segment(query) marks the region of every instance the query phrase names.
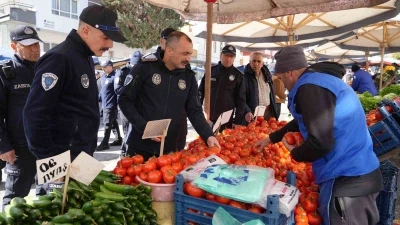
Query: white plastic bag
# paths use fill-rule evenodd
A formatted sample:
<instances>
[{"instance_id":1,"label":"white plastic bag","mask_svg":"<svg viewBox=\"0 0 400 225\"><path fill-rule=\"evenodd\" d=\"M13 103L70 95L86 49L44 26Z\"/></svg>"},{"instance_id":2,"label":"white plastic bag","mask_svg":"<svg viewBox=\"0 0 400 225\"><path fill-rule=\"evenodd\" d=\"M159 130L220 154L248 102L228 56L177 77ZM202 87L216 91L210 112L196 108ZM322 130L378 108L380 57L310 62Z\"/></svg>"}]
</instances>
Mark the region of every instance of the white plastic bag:
<instances>
[{"instance_id":1,"label":"white plastic bag","mask_svg":"<svg viewBox=\"0 0 400 225\"><path fill-rule=\"evenodd\" d=\"M185 169L180 172L184 178L185 182L191 182L195 180L206 168L212 165L224 165L227 163L216 155L210 155L209 157L199 160L197 163Z\"/></svg>"}]
</instances>

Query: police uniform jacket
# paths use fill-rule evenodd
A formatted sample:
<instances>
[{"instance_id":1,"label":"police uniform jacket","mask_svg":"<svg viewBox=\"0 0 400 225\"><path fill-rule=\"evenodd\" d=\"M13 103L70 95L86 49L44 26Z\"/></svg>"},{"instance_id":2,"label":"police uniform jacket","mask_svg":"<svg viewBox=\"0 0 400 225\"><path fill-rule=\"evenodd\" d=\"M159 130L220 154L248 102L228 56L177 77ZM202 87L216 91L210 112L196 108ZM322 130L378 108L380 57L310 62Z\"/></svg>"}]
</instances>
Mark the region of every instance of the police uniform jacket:
<instances>
[{"instance_id":1,"label":"police uniform jacket","mask_svg":"<svg viewBox=\"0 0 400 225\"><path fill-rule=\"evenodd\" d=\"M246 103L245 96L244 80L243 75L238 69L233 66L226 68L220 62L211 68L211 85L210 108L210 117L213 122L215 122L221 114L227 111L234 109L236 110L234 124L242 124L244 117L244 108ZM203 103L205 90L205 76L203 76L201 83L199 87L200 102Z\"/></svg>"},{"instance_id":2,"label":"police uniform jacket","mask_svg":"<svg viewBox=\"0 0 400 225\"><path fill-rule=\"evenodd\" d=\"M117 108L117 96L114 90L114 88L115 70L113 70L110 74L106 74L102 77L101 84L102 87L99 96L102 103L102 108L105 109L113 109Z\"/></svg>"},{"instance_id":3,"label":"police uniform jacket","mask_svg":"<svg viewBox=\"0 0 400 225\"><path fill-rule=\"evenodd\" d=\"M164 152L176 151L176 144L182 112L185 108L188 117L195 129L204 140L213 135L211 128L206 121L201 106L198 101L197 82L193 71L186 69L179 69L171 71L165 66L164 62L153 55L143 57L142 62L137 63L132 69L125 81L125 88L119 99L119 106L121 110L133 127L129 137L127 143L135 149L152 153L158 153L160 145L161 144L150 139L141 139L148 120L149 121L164 119L171 119L164 147Z\"/></svg>"},{"instance_id":4,"label":"police uniform jacket","mask_svg":"<svg viewBox=\"0 0 400 225\"><path fill-rule=\"evenodd\" d=\"M13 60L8 61L5 66L11 66L12 70L11 77L7 78L2 69L0 69L0 75L1 79L0 86L0 155L17 147L26 147L27 143L24 131L22 116L22 112L26 102L34 75L34 64L36 63L20 59L18 55L14 55Z\"/></svg>"},{"instance_id":5,"label":"police uniform jacket","mask_svg":"<svg viewBox=\"0 0 400 225\"><path fill-rule=\"evenodd\" d=\"M126 77L129 73L132 67L130 64L127 64L115 72L114 85L114 90L117 95L117 99L120 96L123 90L125 79Z\"/></svg>"},{"instance_id":6,"label":"police uniform jacket","mask_svg":"<svg viewBox=\"0 0 400 225\"><path fill-rule=\"evenodd\" d=\"M97 134L100 122L98 100L98 93L92 57L94 54L77 33L76 30L72 30L65 41L49 51L39 59L36 65L34 78L29 96L23 114L25 131L30 151L39 159L54 156L67 150L71 150L71 156L73 160L82 150L92 156L97 144Z\"/></svg>"}]
</instances>

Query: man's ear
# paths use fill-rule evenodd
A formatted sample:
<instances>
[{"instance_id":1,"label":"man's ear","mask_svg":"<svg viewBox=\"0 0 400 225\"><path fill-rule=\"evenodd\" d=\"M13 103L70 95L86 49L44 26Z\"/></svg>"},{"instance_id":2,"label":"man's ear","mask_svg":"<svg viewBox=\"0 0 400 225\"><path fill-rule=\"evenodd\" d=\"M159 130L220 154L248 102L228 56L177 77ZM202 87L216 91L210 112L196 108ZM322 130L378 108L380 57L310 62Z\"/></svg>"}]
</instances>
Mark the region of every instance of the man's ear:
<instances>
[{"instance_id":1,"label":"man's ear","mask_svg":"<svg viewBox=\"0 0 400 225\"><path fill-rule=\"evenodd\" d=\"M17 46L15 42L11 42L10 47L11 45L11 47L15 52L17 50Z\"/></svg>"}]
</instances>

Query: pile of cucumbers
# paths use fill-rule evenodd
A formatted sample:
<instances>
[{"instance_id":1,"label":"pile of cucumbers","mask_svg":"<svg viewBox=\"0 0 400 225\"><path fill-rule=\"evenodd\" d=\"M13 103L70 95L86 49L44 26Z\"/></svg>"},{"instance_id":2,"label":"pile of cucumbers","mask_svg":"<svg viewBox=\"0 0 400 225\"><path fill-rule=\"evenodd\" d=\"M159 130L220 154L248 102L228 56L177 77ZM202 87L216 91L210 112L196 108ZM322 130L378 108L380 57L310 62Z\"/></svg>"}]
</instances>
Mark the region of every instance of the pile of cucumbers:
<instances>
[{"instance_id":1,"label":"pile of cucumbers","mask_svg":"<svg viewBox=\"0 0 400 225\"><path fill-rule=\"evenodd\" d=\"M36 198L29 197L23 198L14 198L6 208L4 213L0 214L0 225L86 225L157 225L157 213L151 208L152 200L150 196L151 188L143 185L133 186L120 184L116 184L117 178L114 174L106 171L102 171L92 184L88 186L75 180L71 180L67 188L67 199L63 214L61 214L61 209L63 193L61 189L56 189L47 195Z\"/></svg>"}]
</instances>

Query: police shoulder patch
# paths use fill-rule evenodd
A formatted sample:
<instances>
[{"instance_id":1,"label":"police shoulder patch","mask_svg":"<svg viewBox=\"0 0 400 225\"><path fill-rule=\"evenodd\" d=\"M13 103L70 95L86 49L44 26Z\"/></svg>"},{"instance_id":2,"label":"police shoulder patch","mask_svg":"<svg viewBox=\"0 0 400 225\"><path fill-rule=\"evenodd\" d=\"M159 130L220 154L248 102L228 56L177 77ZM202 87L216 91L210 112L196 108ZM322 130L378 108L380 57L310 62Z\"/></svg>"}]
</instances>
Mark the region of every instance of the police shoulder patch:
<instances>
[{"instance_id":1,"label":"police shoulder patch","mask_svg":"<svg viewBox=\"0 0 400 225\"><path fill-rule=\"evenodd\" d=\"M45 91L47 91L53 88L56 84L58 80L58 78L55 74L51 73L45 73L43 74L42 75L42 85Z\"/></svg>"},{"instance_id":2,"label":"police shoulder patch","mask_svg":"<svg viewBox=\"0 0 400 225\"><path fill-rule=\"evenodd\" d=\"M129 75L127 75L126 79L125 77L124 86L125 86L129 85L133 79L133 77L130 73Z\"/></svg>"},{"instance_id":3,"label":"police shoulder patch","mask_svg":"<svg viewBox=\"0 0 400 225\"><path fill-rule=\"evenodd\" d=\"M154 53L150 53L146 55L141 58L142 61L144 62L148 62L157 61L157 57Z\"/></svg>"},{"instance_id":4,"label":"police shoulder patch","mask_svg":"<svg viewBox=\"0 0 400 225\"><path fill-rule=\"evenodd\" d=\"M87 74L83 74L82 76L81 74L81 83L84 88L88 88L89 86L89 78Z\"/></svg>"}]
</instances>

